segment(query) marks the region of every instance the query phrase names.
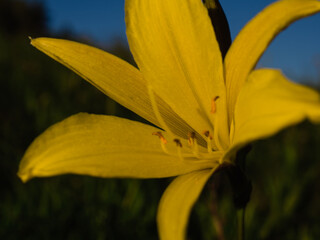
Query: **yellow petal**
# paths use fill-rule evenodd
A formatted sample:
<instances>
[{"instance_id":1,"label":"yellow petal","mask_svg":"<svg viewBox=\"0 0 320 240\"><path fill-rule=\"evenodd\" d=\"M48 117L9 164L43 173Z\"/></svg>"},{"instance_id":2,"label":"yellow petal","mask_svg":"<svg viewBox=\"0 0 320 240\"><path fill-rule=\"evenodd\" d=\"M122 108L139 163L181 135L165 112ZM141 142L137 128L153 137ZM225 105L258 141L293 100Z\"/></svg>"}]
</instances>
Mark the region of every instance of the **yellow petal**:
<instances>
[{"instance_id":1,"label":"yellow petal","mask_svg":"<svg viewBox=\"0 0 320 240\"><path fill-rule=\"evenodd\" d=\"M209 170L197 171L184 175L178 177L173 180L168 187L164 193L159 204L157 220L158 224L158 229L161 240L185 240L186 230L187 225L189 216L192 208L199 196L205 184L214 171L213 169Z\"/></svg>"},{"instance_id":2,"label":"yellow petal","mask_svg":"<svg viewBox=\"0 0 320 240\"><path fill-rule=\"evenodd\" d=\"M122 177L155 178L173 176L212 166L213 162L208 160L188 161L182 161L175 155L171 156L164 153L160 146L160 141L157 136L153 136L152 133L160 130L151 126L137 122L111 116L98 115L81 113L70 117L65 120L54 125L48 129L33 142L26 152L21 162L18 175L24 182L33 177L43 177L69 173L83 174L100 177ZM175 144L168 141L168 149L172 154L177 152Z\"/></svg>"},{"instance_id":3,"label":"yellow petal","mask_svg":"<svg viewBox=\"0 0 320 240\"><path fill-rule=\"evenodd\" d=\"M251 73L248 80L244 85L239 95L235 110L234 121L234 135L232 141L232 146L227 156L232 156L238 149L255 140L268 137L278 132L284 128L298 123L306 119L319 123L320 121L320 96L316 91L301 85L289 81L279 71L268 69L261 69Z\"/></svg>"},{"instance_id":4,"label":"yellow petal","mask_svg":"<svg viewBox=\"0 0 320 240\"><path fill-rule=\"evenodd\" d=\"M176 113L198 132L202 132L205 130L212 130L210 111L211 107L211 100L217 96L221 96L221 105L225 100L222 61L220 50L206 9L200 0L154 0L150 1L142 0L126 0L126 15L127 35L131 51L143 75L157 94L169 104ZM224 108L217 106L222 111Z\"/></svg>"},{"instance_id":5,"label":"yellow petal","mask_svg":"<svg viewBox=\"0 0 320 240\"><path fill-rule=\"evenodd\" d=\"M153 111L149 97L146 82L138 70L126 62L108 53L96 48L79 43L66 40L47 38L39 38L31 40L31 44L46 54L75 72L114 100L156 125L160 126ZM161 114L166 120L168 126L176 135L186 138L188 133L195 131L189 126L160 98L156 95L155 97Z\"/></svg>"},{"instance_id":6,"label":"yellow petal","mask_svg":"<svg viewBox=\"0 0 320 240\"><path fill-rule=\"evenodd\" d=\"M229 124L232 120L235 103L240 90L242 86L247 79L249 73L255 66L260 57L274 37L285 28L293 22L299 19L316 13L320 11L320 2L317 0L282 0L270 5L249 22L238 35L230 48L225 59L227 99L229 110Z\"/></svg>"}]
</instances>

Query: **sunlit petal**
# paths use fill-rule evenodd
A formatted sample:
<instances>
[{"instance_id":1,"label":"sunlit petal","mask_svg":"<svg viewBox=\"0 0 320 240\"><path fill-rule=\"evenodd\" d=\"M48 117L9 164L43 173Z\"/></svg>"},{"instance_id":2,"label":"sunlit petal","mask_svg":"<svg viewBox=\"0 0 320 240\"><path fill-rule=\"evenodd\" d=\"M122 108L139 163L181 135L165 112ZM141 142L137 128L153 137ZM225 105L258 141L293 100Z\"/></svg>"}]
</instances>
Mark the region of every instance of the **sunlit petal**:
<instances>
[{"instance_id":1,"label":"sunlit petal","mask_svg":"<svg viewBox=\"0 0 320 240\"><path fill-rule=\"evenodd\" d=\"M218 108L221 113L225 110L224 106L225 100L222 61L220 50L206 9L200 0L126 0L126 13L127 35L131 51L143 75L152 86L155 92L169 104L176 113L198 132L212 129L212 121L210 113L212 99L217 96L221 97ZM222 119L221 123L226 123Z\"/></svg>"},{"instance_id":2,"label":"sunlit petal","mask_svg":"<svg viewBox=\"0 0 320 240\"><path fill-rule=\"evenodd\" d=\"M179 176L172 181L164 193L159 204L157 220L158 224L158 229L161 240L184 240L186 236L186 229L188 221L189 216L192 208L194 204L197 200L205 184L214 171L213 169L209 170L196 171L185 175Z\"/></svg>"},{"instance_id":3,"label":"sunlit petal","mask_svg":"<svg viewBox=\"0 0 320 240\"><path fill-rule=\"evenodd\" d=\"M306 119L319 123L320 121L320 96L316 91L301 85L291 82L284 77L280 71L265 69L261 69L251 73L248 80L243 86L236 104L234 120L234 132L231 149L227 155L232 156L238 149L255 140L268 137L278 132L284 128L298 123Z\"/></svg>"},{"instance_id":4,"label":"sunlit petal","mask_svg":"<svg viewBox=\"0 0 320 240\"><path fill-rule=\"evenodd\" d=\"M92 84L104 93L122 105L133 111L147 120L160 127L160 125L153 111L149 97L146 83L138 69L135 68L126 62L106 52L96 48L83 44L66 40L47 38L40 38L31 40L31 44L46 54L69 68ZM166 121L172 132L179 136L186 138L188 132L195 131L191 127L172 110L161 98L156 95L155 97L161 114Z\"/></svg>"},{"instance_id":5,"label":"sunlit petal","mask_svg":"<svg viewBox=\"0 0 320 240\"><path fill-rule=\"evenodd\" d=\"M42 177L68 173L83 174L101 177L122 177L155 178L173 176L190 172L195 170L212 167L214 162L207 160L182 160L178 158L176 154L171 155L165 154L160 145L160 141L157 136L153 136L152 133L160 130L151 126L137 122L111 116L97 115L81 113L73 116L61 122L54 125L47 130L34 141L26 152L21 162L18 175L24 182L33 177ZM168 140L168 151L172 153L177 153L175 144Z\"/></svg>"},{"instance_id":6,"label":"sunlit petal","mask_svg":"<svg viewBox=\"0 0 320 240\"><path fill-rule=\"evenodd\" d=\"M261 12L246 25L241 31L228 51L225 61L226 77L227 95L227 99L229 110L229 124L232 120L235 103L241 87L247 79L249 73L255 66L257 62L269 44L277 34L293 22L299 19L316 13L320 11L320 1L316 0L280 0L269 6Z\"/></svg>"}]
</instances>

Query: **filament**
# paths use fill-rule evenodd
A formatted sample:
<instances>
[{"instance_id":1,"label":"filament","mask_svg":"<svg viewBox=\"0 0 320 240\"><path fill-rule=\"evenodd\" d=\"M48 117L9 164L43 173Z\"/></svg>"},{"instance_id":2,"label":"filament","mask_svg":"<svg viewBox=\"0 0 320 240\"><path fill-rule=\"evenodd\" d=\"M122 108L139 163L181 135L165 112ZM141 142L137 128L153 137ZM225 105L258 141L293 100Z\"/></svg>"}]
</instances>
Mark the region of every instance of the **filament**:
<instances>
[{"instance_id":1,"label":"filament","mask_svg":"<svg viewBox=\"0 0 320 240\"><path fill-rule=\"evenodd\" d=\"M161 132L155 132L151 134L154 135L155 135L159 137L162 150L166 153L169 154L169 153L166 147L167 141L163 136Z\"/></svg>"},{"instance_id":2,"label":"filament","mask_svg":"<svg viewBox=\"0 0 320 240\"><path fill-rule=\"evenodd\" d=\"M214 132L214 141L218 149L221 150L223 149L222 145L220 144L219 137L219 132L217 131L218 127L218 122L219 124L218 120L219 121L217 117L215 117L214 120L214 127L215 125Z\"/></svg>"},{"instance_id":3,"label":"filament","mask_svg":"<svg viewBox=\"0 0 320 240\"><path fill-rule=\"evenodd\" d=\"M196 136L195 132L192 132L188 134L189 138L188 136L188 142L192 149L193 154L198 158L199 158L199 150L196 137L194 136Z\"/></svg>"},{"instance_id":4,"label":"filament","mask_svg":"<svg viewBox=\"0 0 320 240\"><path fill-rule=\"evenodd\" d=\"M148 90L149 95L151 102L152 108L154 113L162 128L172 136L173 136L173 134L165 122L161 115L159 110L158 105L155 98L154 92L150 84L149 83Z\"/></svg>"},{"instance_id":5,"label":"filament","mask_svg":"<svg viewBox=\"0 0 320 240\"><path fill-rule=\"evenodd\" d=\"M178 139L174 139L174 143L175 142L177 146L177 150L178 156L180 160L184 160L184 157L183 159L181 148L182 150L182 144L180 140Z\"/></svg>"},{"instance_id":6,"label":"filament","mask_svg":"<svg viewBox=\"0 0 320 240\"><path fill-rule=\"evenodd\" d=\"M208 153L212 153L212 136L211 136L209 131L205 131L204 134L206 137L207 143L207 147Z\"/></svg>"}]
</instances>

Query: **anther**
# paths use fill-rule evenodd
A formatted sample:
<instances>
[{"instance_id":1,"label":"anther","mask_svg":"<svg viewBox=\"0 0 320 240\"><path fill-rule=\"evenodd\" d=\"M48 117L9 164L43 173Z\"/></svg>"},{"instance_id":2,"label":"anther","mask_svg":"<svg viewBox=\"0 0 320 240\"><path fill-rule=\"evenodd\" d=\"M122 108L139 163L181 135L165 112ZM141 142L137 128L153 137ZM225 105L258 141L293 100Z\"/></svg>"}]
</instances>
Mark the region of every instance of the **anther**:
<instances>
[{"instance_id":1,"label":"anther","mask_svg":"<svg viewBox=\"0 0 320 240\"><path fill-rule=\"evenodd\" d=\"M189 133L188 134L188 142L190 146L193 146L195 141L195 132L191 132Z\"/></svg>"},{"instance_id":2,"label":"anther","mask_svg":"<svg viewBox=\"0 0 320 240\"><path fill-rule=\"evenodd\" d=\"M176 143L177 146L178 158L179 156L180 160L184 160L184 159L182 155L181 148L182 150L182 144L180 140L178 139L176 139L172 140Z\"/></svg>"},{"instance_id":3,"label":"anther","mask_svg":"<svg viewBox=\"0 0 320 240\"><path fill-rule=\"evenodd\" d=\"M161 132L155 132L151 134L154 135L155 135L159 137L161 145L162 150L166 153L168 154L168 151L166 147L167 140L165 139Z\"/></svg>"},{"instance_id":4,"label":"anther","mask_svg":"<svg viewBox=\"0 0 320 240\"><path fill-rule=\"evenodd\" d=\"M206 130L208 131L204 131L203 134L206 136L207 140L206 138L207 142L207 147L208 153L211 153L212 151L212 137L210 133L210 131Z\"/></svg>"},{"instance_id":5,"label":"anther","mask_svg":"<svg viewBox=\"0 0 320 240\"><path fill-rule=\"evenodd\" d=\"M166 144L167 142L167 141L164 137L161 132L153 132L152 135L154 135L158 136L162 143Z\"/></svg>"},{"instance_id":6,"label":"anther","mask_svg":"<svg viewBox=\"0 0 320 240\"><path fill-rule=\"evenodd\" d=\"M219 98L219 96L215 96L217 97L212 98L211 103L211 113L215 113L216 111L216 102Z\"/></svg>"},{"instance_id":7,"label":"anther","mask_svg":"<svg viewBox=\"0 0 320 240\"><path fill-rule=\"evenodd\" d=\"M204 131L203 134L208 138L212 139L212 136L210 135L210 131L206 130L208 131Z\"/></svg>"},{"instance_id":8,"label":"anther","mask_svg":"<svg viewBox=\"0 0 320 240\"><path fill-rule=\"evenodd\" d=\"M196 135L195 132L191 132L189 133L188 134L188 144L191 146L193 154L198 158L199 158L199 151L197 143Z\"/></svg>"},{"instance_id":9,"label":"anther","mask_svg":"<svg viewBox=\"0 0 320 240\"><path fill-rule=\"evenodd\" d=\"M173 141L175 142L178 147L182 148L182 144L180 140L178 139L174 139Z\"/></svg>"}]
</instances>

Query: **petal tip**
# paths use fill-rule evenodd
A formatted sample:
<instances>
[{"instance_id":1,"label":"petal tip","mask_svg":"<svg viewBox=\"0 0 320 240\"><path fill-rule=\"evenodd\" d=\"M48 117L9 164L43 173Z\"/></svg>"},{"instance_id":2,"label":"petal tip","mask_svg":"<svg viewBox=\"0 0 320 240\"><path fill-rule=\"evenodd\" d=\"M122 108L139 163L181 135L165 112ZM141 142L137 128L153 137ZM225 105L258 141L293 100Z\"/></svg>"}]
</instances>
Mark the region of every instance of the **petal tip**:
<instances>
[{"instance_id":1,"label":"petal tip","mask_svg":"<svg viewBox=\"0 0 320 240\"><path fill-rule=\"evenodd\" d=\"M33 173L33 169L28 163L28 162L25 157L23 157L20 163L19 168L17 174L17 175L23 183L25 183L35 176Z\"/></svg>"},{"instance_id":2,"label":"petal tip","mask_svg":"<svg viewBox=\"0 0 320 240\"><path fill-rule=\"evenodd\" d=\"M30 42L31 45L37 48L40 48L48 44L49 42L50 44L50 38L42 37L37 38L33 38L29 36Z\"/></svg>"},{"instance_id":3,"label":"petal tip","mask_svg":"<svg viewBox=\"0 0 320 240\"><path fill-rule=\"evenodd\" d=\"M23 171L19 170L17 174L19 178L20 178L23 183L25 183L31 179L31 177L29 175L24 172L26 171Z\"/></svg>"},{"instance_id":4,"label":"petal tip","mask_svg":"<svg viewBox=\"0 0 320 240\"><path fill-rule=\"evenodd\" d=\"M35 47L36 47L37 38L35 39L30 36L28 37L30 41L30 43L31 45Z\"/></svg>"}]
</instances>

